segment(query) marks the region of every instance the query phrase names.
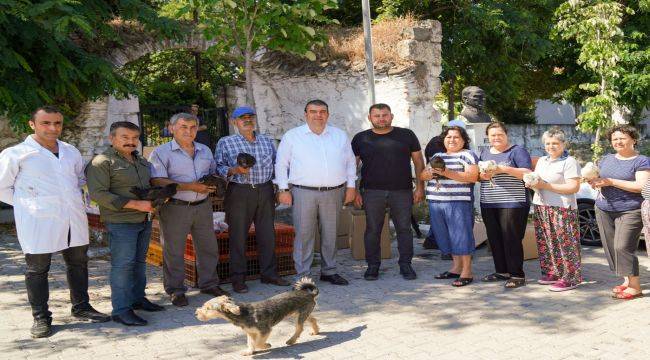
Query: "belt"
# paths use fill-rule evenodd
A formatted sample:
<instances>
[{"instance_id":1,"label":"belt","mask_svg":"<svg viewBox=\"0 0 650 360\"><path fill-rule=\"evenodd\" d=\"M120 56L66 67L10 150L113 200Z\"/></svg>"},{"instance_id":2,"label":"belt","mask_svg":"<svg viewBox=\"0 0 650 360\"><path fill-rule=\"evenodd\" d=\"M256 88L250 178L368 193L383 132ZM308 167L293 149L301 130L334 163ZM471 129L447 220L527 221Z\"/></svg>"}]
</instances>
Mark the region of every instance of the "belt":
<instances>
[{"instance_id":1,"label":"belt","mask_svg":"<svg viewBox=\"0 0 650 360\"><path fill-rule=\"evenodd\" d=\"M255 184L240 183L232 182L229 183L229 186L234 186L232 185L239 186L249 188L253 188L253 189L271 185L272 183L271 181L267 181L267 182Z\"/></svg>"},{"instance_id":2,"label":"belt","mask_svg":"<svg viewBox=\"0 0 650 360\"><path fill-rule=\"evenodd\" d=\"M194 201L196 202L185 201L177 199L171 198L173 199L169 199L168 202L169 203L176 205L180 205L193 206L199 205L205 202L208 198L202 199L204 200Z\"/></svg>"},{"instance_id":3,"label":"belt","mask_svg":"<svg viewBox=\"0 0 650 360\"><path fill-rule=\"evenodd\" d=\"M342 184L337 186L329 187L315 187L307 186L292 184L292 186L297 188L309 190L320 191L328 191L337 189L341 188L345 186L345 183Z\"/></svg>"}]
</instances>

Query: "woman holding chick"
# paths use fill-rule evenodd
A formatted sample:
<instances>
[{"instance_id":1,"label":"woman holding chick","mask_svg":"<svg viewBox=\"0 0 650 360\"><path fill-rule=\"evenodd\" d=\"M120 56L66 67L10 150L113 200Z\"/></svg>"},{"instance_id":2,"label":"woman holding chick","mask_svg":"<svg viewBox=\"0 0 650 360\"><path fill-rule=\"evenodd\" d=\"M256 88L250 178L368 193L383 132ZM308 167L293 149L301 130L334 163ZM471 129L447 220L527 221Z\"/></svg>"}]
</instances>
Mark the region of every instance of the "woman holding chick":
<instances>
[{"instance_id":1,"label":"woman holding chick","mask_svg":"<svg viewBox=\"0 0 650 360\"><path fill-rule=\"evenodd\" d=\"M635 253L638 246L639 236L642 229L641 206L643 199L641 192L650 174L650 162L647 157L638 153L635 148L639 137L638 131L632 125L617 125L609 130L608 137L612 146L616 153L604 156L599 163L599 177L589 180L589 184L594 188L601 190L596 202L596 217L606 256L611 270L623 278L623 283L612 289L614 299L631 300L642 296L639 278L639 262Z\"/></svg>"},{"instance_id":2,"label":"woman holding chick","mask_svg":"<svg viewBox=\"0 0 650 360\"><path fill-rule=\"evenodd\" d=\"M545 132L541 138L547 155L539 158L533 173L523 175L526 186L535 190L535 194L533 198L535 234L537 244L542 277L538 282L544 285L551 285L548 290L555 291L564 291L576 288L582 281L580 251L579 228L576 195L580 187L580 167L576 159L569 155L565 150L565 135L563 131L556 127Z\"/></svg>"},{"instance_id":3,"label":"woman holding chick","mask_svg":"<svg viewBox=\"0 0 650 360\"><path fill-rule=\"evenodd\" d=\"M494 261L495 267L495 272L482 278L483 282L505 281L505 288L514 289L525 285L525 276L523 268L523 248L522 241L526 230L527 218L530 207L528 192L522 180L524 174L528 173L532 170L531 156L523 146L509 144L508 133L504 124L500 122L494 122L486 127L486 134L490 143L491 147L481 152L479 167L484 170L480 173L481 186L480 191L480 201L481 211ZM492 166L482 166L487 163Z\"/></svg>"},{"instance_id":4,"label":"woman holding chick","mask_svg":"<svg viewBox=\"0 0 650 360\"><path fill-rule=\"evenodd\" d=\"M469 150L470 139L464 128L460 126L449 126L443 130L442 135L445 151L436 153L429 161L432 166L425 169L420 175L420 180L428 181L426 191L426 197L429 203L431 218L431 227L438 245L443 254L451 254L453 262L450 270L434 276L438 279L453 279L452 286L459 287L467 285L473 281L471 260L476 247L473 232L474 217L473 210L473 187L478 178L477 158L475 154Z\"/></svg>"}]
</instances>

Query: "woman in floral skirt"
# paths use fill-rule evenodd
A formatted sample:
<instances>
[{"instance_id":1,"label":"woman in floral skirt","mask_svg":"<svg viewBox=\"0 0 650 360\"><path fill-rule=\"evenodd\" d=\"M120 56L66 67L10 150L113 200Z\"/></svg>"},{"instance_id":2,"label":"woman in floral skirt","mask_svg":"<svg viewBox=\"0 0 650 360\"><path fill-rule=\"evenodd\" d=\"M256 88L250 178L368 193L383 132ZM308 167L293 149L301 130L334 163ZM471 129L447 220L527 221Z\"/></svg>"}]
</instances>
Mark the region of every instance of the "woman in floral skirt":
<instances>
[{"instance_id":1,"label":"woman in floral skirt","mask_svg":"<svg viewBox=\"0 0 650 360\"><path fill-rule=\"evenodd\" d=\"M536 191L533 199L535 235L537 243L542 276L538 283L550 286L549 291L564 291L574 289L582 282L579 235L579 224L577 214L576 194L580 187L580 167L577 161L565 151L565 133L558 128L552 128L543 134L542 139L547 155L540 158L537 162L535 172L539 178L536 184L528 184Z\"/></svg>"}]
</instances>

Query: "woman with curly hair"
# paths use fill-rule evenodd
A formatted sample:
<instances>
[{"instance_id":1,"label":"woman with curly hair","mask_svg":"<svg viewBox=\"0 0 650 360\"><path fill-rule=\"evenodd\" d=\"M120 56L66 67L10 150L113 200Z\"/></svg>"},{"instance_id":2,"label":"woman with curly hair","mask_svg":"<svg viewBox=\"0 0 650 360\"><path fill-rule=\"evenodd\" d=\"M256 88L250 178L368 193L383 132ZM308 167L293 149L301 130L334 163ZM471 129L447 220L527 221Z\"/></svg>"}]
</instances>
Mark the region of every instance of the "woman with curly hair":
<instances>
[{"instance_id":1,"label":"woman with curly hair","mask_svg":"<svg viewBox=\"0 0 650 360\"><path fill-rule=\"evenodd\" d=\"M650 176L650 162L647 157L638 153L635 148L639 138L639 133L632 125L617 125L609 130L608 137L615 153L604 156L598 164L599 172L599 177L589 181L589 185L601 191L595 203L596 217L606 256L611 270L623 278L622 284L612 289L614 299L631 300L642 296L639 278L639 262L635 253L638 246L640 233L643 227L641 213L641 207L643 200L641 191Z\"/></svg>"}]
</instances>

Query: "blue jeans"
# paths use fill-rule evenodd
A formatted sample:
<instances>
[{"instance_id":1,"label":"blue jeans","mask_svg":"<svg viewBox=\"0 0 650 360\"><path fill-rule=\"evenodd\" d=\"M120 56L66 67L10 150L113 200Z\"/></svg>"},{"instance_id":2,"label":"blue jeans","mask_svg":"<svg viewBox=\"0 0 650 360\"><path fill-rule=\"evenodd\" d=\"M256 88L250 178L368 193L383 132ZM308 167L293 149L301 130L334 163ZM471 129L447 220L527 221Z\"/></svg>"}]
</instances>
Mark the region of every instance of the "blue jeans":
<instances>
[{"instance_id":1,"label":"blue jeans","mask_svg":"<svg viewBox=\"0 0 650 360\"><path fill-rule=\"evenodd\" d=\"M148 250L151 232L151 221L139 223L106 223L109 235L109 243L111 254L111 269L110 276L112 311L112 315L119 315L131 309L134 303L141 301L145 297L146 275L146 255Z\"/></svg>"},{"instance_id":2,"label":"blue jeans","mask_svg":"<svg viewBox=\"0 0 650 360\"><path fill-rule=\"evenodd\" d=\"M468 201L442 202L435 202L429 201L429 206L431 217L431 227L440 250L442 254L461 255L470 255L474 253L475 249L475 242L473 232L474 219L472 202Z\"/></svg>"}]
</instances>

